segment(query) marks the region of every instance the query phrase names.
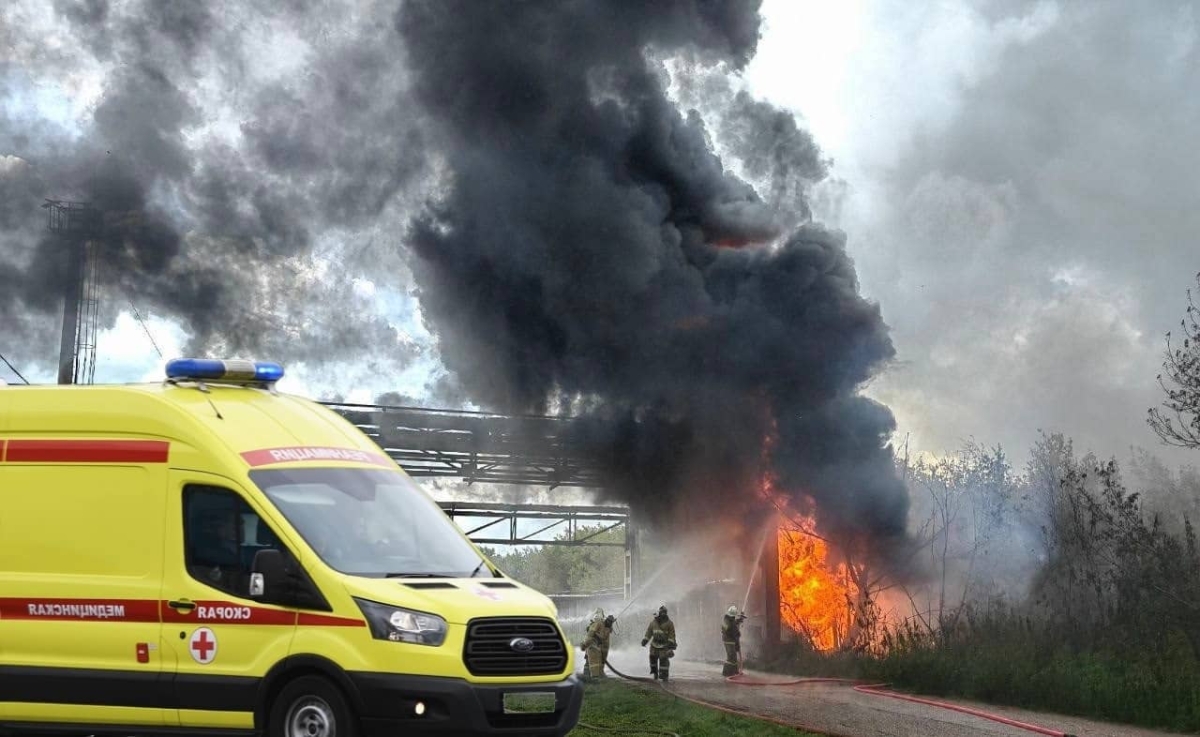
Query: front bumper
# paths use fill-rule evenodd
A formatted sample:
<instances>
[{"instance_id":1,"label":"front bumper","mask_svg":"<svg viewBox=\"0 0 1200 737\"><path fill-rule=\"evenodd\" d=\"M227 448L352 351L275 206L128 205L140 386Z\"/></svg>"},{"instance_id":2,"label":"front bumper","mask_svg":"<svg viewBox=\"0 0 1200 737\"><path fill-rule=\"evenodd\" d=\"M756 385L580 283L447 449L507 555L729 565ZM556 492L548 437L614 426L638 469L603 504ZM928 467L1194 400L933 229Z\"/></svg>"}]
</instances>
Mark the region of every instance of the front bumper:
<instances>
[{"instance_id":1,"label":"front bumper","mask_svg":"<svg viewBox=\"0 0 1200 737\"><path fill-rule=\"evenodd\" d=\"M448 735L467 737L491 735L519 735L533 737L562 737L575 727L579 719L583 695L583 685L574 673L559 682L503 686L472 684L460 679L436 677L353 672L348 674L355 685L362 704L361 722L365 737ZM504 714L501 695L510 692L555 692L556 706L554 713L536 714ZM424 714L419 716L414 712L417 701L424 703Z\"/></svg>"}]
</instances>

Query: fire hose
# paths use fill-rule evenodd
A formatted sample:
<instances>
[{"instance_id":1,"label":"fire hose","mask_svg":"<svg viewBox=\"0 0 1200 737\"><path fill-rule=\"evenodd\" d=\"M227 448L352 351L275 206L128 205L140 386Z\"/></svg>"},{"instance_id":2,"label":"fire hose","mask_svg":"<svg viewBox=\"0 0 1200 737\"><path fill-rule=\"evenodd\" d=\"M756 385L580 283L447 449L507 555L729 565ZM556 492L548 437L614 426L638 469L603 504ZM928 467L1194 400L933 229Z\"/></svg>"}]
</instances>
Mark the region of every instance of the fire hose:
<instances>
[{"instance_id":1,"label":"fire hose","mask_svg":"<svg viewBox=\"0 0 1200 737\"><path fill-rule=\"evenodd\" d=\"M1029 731L1054 737L1076 737L1069 733L1011 719L987 712L944 702L915 697L890 691L878 690L887 683L860 685L852 687L857 692L914 702L964 713Z\"/></svg>"},{"instance_id":2,"label":"fire hose","mask_svg":"<svg viewBox=\"0 0 1200 737\"><path fill-rule=\"evenodd\" d=\"M856 692L876 696L892 698L959 712L1051 737L1076 737L1070 733L1015 720L980 710L939 701L911 696L881 689L888 683L864 684L854 679L823 677L811 677L777 681L760 681L748 680L740 673L724 678L727 683L746 686L776 686L809 685L824 683L859 684L852 687ZM665 684L655 679L625 675L605 659L605 664L617 675L628 680L640 682L653 682L673 696L705 707L790 728L812 732L830 737L849 737L813 727L784 721L761 715L736 710L714 703L679 694L667 688Z\"/></svg>"},{"instance_id":3,"label":"fire hose","mask_svg":"<svg viewBox=\"0 0 1200 737\"><path fill-rule=\"evenodd\" d=\"M797 731L806 731L824 735L828 737L852 737L852 736L820 730L804 725L788 722L764 715L733 709L719 704L688 696L671 690L663 682L656 679L628 675L621 672L605 659L605 665L620 677L630 681L656 684L666 693L674 697L703 707L712 709L736 716L757 720Z\"/></svg>"}]
</instances>

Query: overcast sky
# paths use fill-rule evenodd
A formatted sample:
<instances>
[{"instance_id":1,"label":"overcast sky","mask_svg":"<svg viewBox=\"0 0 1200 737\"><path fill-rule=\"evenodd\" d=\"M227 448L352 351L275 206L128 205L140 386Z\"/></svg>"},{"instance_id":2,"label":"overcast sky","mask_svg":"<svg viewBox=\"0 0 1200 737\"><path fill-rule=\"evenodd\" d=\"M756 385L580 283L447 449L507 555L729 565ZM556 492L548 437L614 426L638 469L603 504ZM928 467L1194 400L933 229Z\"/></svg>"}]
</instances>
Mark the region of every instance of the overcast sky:
<instances>
[{"instance_id":1,"label":"overcast sky","mask_svg":"<svg viewBox=\"0 0 1200 737\"><path fill-rule=\"evenodd\" d=\"M1161 400L1155 377L1161 363L1164 332L1177 325L1200 264L1200 58L1196 2L903 2L766 0L763 36L744 77L751 92L794 112L833 163L814 200L815 217L846 232L865 296L878 301L897 348L897 364L872 383L868 393L891 407L914 448L936 453L951 450L967 437L1004 445L1019 460L1040 429L1071 434L1078 446L1125 457L1129 444L1143 445L1176 462L1194 462L1193 456L1163 448L1144 423L1146 409ZM431 389L439 363L401 263L358 264L356 273L341 273L336 255L327 264L361 301L392 324L405 348L380 365L292 363L282 389L365 402L387 390L435 405L446 400ZM48 5L40 0L1 9L1 125L43 118L68 131L93 114L91 106L102 93L103 65L81 63ZM159 378L163 359L182 352L189 338L177 323L142 306L145 327L125 309L99 338L97 382ZM8 316L0 326L0 350L33 382L53 381L58 339L19 340ZM238 136L236 100L207 89L200 98L225 102L202 111L204 132ZM283 37L260 46L266 74L293 74L304 66ZM15 176L28 155L1 132L0 178ZM336 330L337 319L328 318L319 329ZM2 365L0 379L15 380ZM329 296L314 288L313 301Z\"/></svg>"},{"instance_id":2,"label":"overcast sky","mask_svg":"<svg viewBox=\"0 0 1200 737\"><path fill-rule=\"evenodd\" d=\"M1139 444L1180 462L1195 462L1194 455L1163 449L1144 422L1145 413L1162 395L1156 383L1166 331L1177 326L1200 264L1200 54L1197 35L1199 3L1162 1L1137 5L1117 2L941 3L868 2L839 4L839 15L814 24L805 14L814 3L771 2L763 45L749 76L765 93L805 115L818 141L835 160L836 206L819 213L847 231L866 294L880 302L897 344L900 364L879 379L869 392L891 406L918 448L938 452L969 436L1021 455L1040 429L1069 433L1079 446L1125 457L1128 445Z\"/></svg>"}]
</instances>

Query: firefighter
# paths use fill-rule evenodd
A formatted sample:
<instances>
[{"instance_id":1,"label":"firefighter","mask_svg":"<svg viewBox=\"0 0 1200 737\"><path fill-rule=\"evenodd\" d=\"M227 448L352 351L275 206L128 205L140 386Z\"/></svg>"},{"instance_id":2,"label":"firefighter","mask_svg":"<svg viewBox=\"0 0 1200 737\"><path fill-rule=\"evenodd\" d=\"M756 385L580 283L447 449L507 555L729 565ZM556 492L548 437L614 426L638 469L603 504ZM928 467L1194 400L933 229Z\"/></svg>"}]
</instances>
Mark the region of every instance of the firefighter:
<instances>
[{"instance_id":1,"label":"firefighter","mask_svg":"<svg viewBox=\"0 0 1200 737\"><path fill-rule=\"evenodd\" d=\"M736 605L731 605L725 613L721 627L722 636L725 652L725 660L723 665L722 676L727 677L739 674L741 670L741 646L740 641L741 635L740 626L747 616L743 613L739 613Z\"/></svg>"},{"instance_id":2,"label":"firefighter","mask_svg":"<svg viewBox=\"0 0 1200 737\"><path fill-rule=\"evenodd\" d=\"M584 639L580 644L581 649L585 651L585 668L589 677L598 679L605 677L604 670L611 632L611 623L616 619L610 615L606 618L602 609L597 609L591 619Z\"/></svg>"},{"instance_id":3,"label":"firefighter","mask_svg":"<svg viewBox=\"0 0 1200 737\"><path fill-rule=\"evenodd\" d=\"M674 656L674 652L677 647L674 623L669 619L666 604L659 607L656 615L646 629L641 645L645 647L649 642L650 647L649 651L650 671L652 677L667 682L669 674L669 660Z\"/></svg>"},{"instance_id":4,"label":"firefighter","mask_svg":"<svg viewBox=\"0 0 1200 737\"><path fill-rule=\"evenodd\" d=\"M612 632L614 628L616 616L609 614L604 620L606 635L603 640L601 649L602 663L607 664L607 658Z\"/></svg>"}]
</instances>

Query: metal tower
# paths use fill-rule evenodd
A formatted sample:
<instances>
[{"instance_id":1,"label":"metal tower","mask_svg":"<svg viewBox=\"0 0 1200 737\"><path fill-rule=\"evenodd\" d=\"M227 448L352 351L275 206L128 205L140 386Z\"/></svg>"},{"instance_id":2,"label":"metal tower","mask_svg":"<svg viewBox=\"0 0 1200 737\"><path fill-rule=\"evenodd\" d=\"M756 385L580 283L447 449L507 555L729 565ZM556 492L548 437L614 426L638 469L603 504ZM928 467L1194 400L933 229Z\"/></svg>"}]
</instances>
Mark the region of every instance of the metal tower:
<instances>
[{"instance_id":1,"label":"metal tower","mask_svg":"<svg viewBox=\"0 0 1200 737\"><path fill-rule=\"evenodd\" d=\"M93 239L100 232L101 213L89 203L46 199L42 207L48 210L48 229L57 236L63 252L63 316L58 377L58 384L91 383L94 378L98 319L97 278L98 262L93 256L94 246Z\"/></svg>"}]
</instances>

